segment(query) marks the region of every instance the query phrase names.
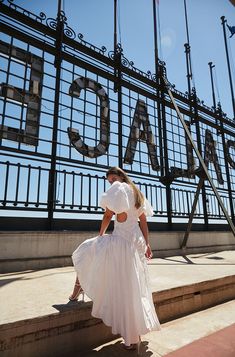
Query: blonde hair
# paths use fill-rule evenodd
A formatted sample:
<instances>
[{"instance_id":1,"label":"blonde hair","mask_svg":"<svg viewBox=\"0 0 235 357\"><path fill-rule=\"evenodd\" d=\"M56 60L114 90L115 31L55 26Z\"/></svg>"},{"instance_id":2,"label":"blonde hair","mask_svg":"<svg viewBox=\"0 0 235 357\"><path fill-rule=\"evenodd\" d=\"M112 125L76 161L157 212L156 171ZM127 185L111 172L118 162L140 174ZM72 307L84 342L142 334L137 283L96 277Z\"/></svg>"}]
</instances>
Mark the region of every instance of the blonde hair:
<instances>
[{"instance_id":1,"label":"blonde hair","mask_svg":"<svg viewBox=\"0 0 235 357\"><path fill-rule=\"evenodd\" d=\"M117 167L112 167L107 171L106 176L107 178L109 174L114 174L122 178L123 182L125 182L131 186L133 188L135 200L135 206L137 209L141 207L143 205L144 201L144 197L142 193L136 186L133 182L128 176L121 168Z\"/></svg>"}]
</instances>

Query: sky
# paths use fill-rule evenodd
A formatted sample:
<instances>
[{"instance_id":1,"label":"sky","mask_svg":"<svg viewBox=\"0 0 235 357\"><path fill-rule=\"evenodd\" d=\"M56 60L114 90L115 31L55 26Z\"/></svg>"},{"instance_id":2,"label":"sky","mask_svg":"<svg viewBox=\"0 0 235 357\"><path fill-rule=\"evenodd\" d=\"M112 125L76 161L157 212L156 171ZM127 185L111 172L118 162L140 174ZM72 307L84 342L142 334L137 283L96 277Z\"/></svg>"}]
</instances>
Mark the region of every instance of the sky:
<instances>
[{"instance_id":1,"label":"sky","mask_svg":"<svg viewBox=\"0 0 235 357\"><path fill-rule=\"evenodd\" d=\"M214 76L216 95L216 100L221 102L222 108L229 118L233 118L233 114L226 59L222 26L220 17L224 15L229 26L235 26L235 8L229 0L186 0L187 7L193 76L198 97L211 107L213 104L212 100L210 76L208 62L214 62ZM152 0L118 0L118 41L122 44L124 56L134 62L135 66L141 70L154 72L154 49ZM177 89L183 92L187 91L186 64L184 45L187 41L184 12L184 0L159 0L158 11L158 43L159 57L166 62L168 80L175 85ZM62 0L62 8L65 12L68 24L77 33L82 33L85 40L99 47L105 46L109 52L113 49L113 12L114 0ZM49 17L56 17L58 2L54 0L29 1L15 0L14 3L38 14L42 11ZM228 30L227 33L228 44L234 87L235 81L235 35L230 39Z\"/></svg>"}]
</instances>

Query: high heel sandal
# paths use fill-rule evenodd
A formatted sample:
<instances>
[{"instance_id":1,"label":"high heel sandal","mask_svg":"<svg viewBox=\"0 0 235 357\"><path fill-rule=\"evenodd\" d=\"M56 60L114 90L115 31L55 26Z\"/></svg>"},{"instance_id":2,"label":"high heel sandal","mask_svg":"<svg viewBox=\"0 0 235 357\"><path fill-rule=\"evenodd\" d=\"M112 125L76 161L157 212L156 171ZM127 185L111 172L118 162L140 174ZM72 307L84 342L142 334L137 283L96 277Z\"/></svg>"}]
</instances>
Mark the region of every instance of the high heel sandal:
<instances>
[{"instance_id":1,"label":"high heel sandal","mask_svg":"<svg viewBox=\"0 0 235 357\"><path fill-rule=\"evenodd\" d=\"M76 293L69 296L69 300L72 301L77 301L80 294L82 295L82 301L84 301L84 292L80 284L76 283L75 282L75 286L79 287L77 292Z\"/></svg>"},{"instance_id":2,"label":"high heel sandal","mask_svg":"<svg viewBox=\"0 0 235 357\"><path fill-rule=\"evenodd\" d=\"M124 349L129 350L135 350L136 349L135 344L127 345L123 344L125 345L123 345Z\"/></svg>"},{"instance_id":3,"label":"high heel sandal","mask_svg":"<svg viewBox=\"0 0 235 357\"><path fill-rule=\"evenodd\" d=\"M141 339L139 335L139 339L138 343L129 345L129 346L124 344L124 346L123 344L124 349L132 351L133 350L137 350L137 354L139 357L140 353L140 349Z\"/></svg>"}]
</instances>

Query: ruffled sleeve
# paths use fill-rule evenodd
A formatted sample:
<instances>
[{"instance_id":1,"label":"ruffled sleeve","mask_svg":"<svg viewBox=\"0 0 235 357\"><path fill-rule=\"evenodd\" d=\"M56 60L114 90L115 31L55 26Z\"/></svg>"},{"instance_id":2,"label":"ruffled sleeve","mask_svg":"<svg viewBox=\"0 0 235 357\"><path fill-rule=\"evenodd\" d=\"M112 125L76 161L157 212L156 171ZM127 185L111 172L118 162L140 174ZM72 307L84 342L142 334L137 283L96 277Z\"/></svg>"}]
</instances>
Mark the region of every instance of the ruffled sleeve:
<instances>
[{"instance_id":1,"label":"ruffled sleeve","mask_svg":"<svg viewBox=\"0 0 235 357\"><path fill-rule=\"evenodd\" d=\"M129 205L129 200L123 184L116 180L106 192L102 194L100 201L100 206L105 209L106 209L106 207L110 210L118 214L119 213L125 212L129 210L130 206Z\"/></svg>"},{"instance_id":2,"label":"ruffled sleeve","mask_svg":"<svg viewBox=\"0 0 235 357\"><path fill-rule=\"evenodd\" d=\"M149 216L153 216L154 212L152 207L149 201L145 198L144 200L144 204L138 209L138 216L139 216L143 213L145 213L145 215L151 217Z\"/></svg>"}]
</instances>

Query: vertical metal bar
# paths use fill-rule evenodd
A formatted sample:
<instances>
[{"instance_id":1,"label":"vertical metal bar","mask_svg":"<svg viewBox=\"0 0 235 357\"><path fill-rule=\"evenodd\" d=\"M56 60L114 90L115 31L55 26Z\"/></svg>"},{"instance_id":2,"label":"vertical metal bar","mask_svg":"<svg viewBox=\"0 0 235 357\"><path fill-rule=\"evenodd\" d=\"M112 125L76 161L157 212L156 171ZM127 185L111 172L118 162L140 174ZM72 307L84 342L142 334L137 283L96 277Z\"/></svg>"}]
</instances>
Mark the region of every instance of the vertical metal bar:
<instances>
[{"instance_id":1,"label":"vertical metal bar","mask_svg":"<svg viewBox=\"0 0 235 357\"><path fill-rule=\"evenodd\" d=\"M210 208L210 215L213 216L213 209L212 198L211 194L209 195L208 196L208 205Z\"/></svg>"},{"instance_id":2,"label":"vertical metal bar","mask_svg":"<svg viewBox=\"0 0 235 357\"><path fill-rule=\"evenodd\" d=\"M70 208L73 209L74 207L75 190L75 173L76 172L72 171L72 200Z\"/></svg>"},{"instance_id":3,"label":"vertical metal bar","mask_svg":"<svg viewBox=\"0 0 235 357\"><path fill-rule=\"evenodd\" d=\"M39 166L38 182L37 185L37 200L35 206L38 207L39 207L40 193L41 176L41 166Z\"/></svg>"},{"instance_id":4,"label":"vertical metal bar","mask_svg":"<svg viewBox=\"0 0 235 357\"><path fill-rule=\"evenodd\" d=\"M154 57L156 81L157 86L158 86L160 82L159 75L159 66L158 62L159 62L158 50L158 46L157 25L157 17L156 4L156 0L153 0L153 15L154 35ZM163 147L162 128L161 111L161 107L159 99L159 91L160 90L156 89L157 102L157 106L158 126L159 144L160 162L161 176L164 176L164 166Z\"/></svg>"},{"instance_id":5,"label":"vertical metal bar","mask_svg":"<svg viewBox=\"0 0 235 357\"><path fill-rule=\"evenodd\" d=\"M6 173L5 186L4 195L4 199L2 203L5 206L7 202L7 193L8 189L9 175L9 166L10 164L8 160L6 163Z\"/></svg>"},{"instance_id":6,"label":"vertical metal bar","mask_svg":"<svg viewBox=\"0 0 235 357\"><path fill-rule=\"evenodd\" d=\"M65 208L66 194L66 180L67 176L66 174L66 170L63 170L63 178L64 176L63 183L63 202L61 207L64 208Z\"/></svg>"},{"instance_id":7,"label":"vertical metal bar","mask_svg":"<svg viewBox=\"0 0 235 357\"><path fill-rule=\"evenodd\" d=\"M98 203L99 197L99 179L98 175L95 175L96 183L96 195L95 210L99 209L98 208L98 207L99 201Z\"/></svg>"},{"instance_id":8,"label":"vertical metal bar","mask_svg":"<svg viewBox=\"0 0 235 357\"><path fill-rule=\"evenodd\" d=\"M190 79L192 79L192 73L190 67L190 45L187 43L184 44L185 50L186 60L186 64L187 76L186 74L187 79L188 93L189 101L191 98L191 83ZM190 108L190 112L192 111L192 107L191 100L189 104Z\"/></svg>"},{"instance_id":9,"label":"vertical metal bar","mask_svg":"<svg viewBox=\"0 0 235 357\"><path fill-rule=\"evenodd\" d=\"M80 207L78 208L82 209L83 205L83 176L81 172L80 174L81 178L80 193Z\"/></svg>"},{"instance_id":10,"label":"vertical metal bar","mask_svg":"<svg viewBox=\"0 0 235 357\"><path fill-rule=\"evenodd\" d=\"M190 194L187 190L186 192L186 196L187 204L187 208L188 212L185 214L190 215L190 211L189 196Z\"/></svg>"},{"instance_id":11,"label":"vertical metal bar","mask_svg":"<svg viewBox=\"0 0 235 357\"><path fill-rule=\"evenodd\" d=\"M92 175L88 174L88 205L87 209L90 210L91 210L91 198L92 190L91 186L92 188L91 183L91 176Z\"/></svg>"},{"instance_id":12,"label":"vertical metal bar","mask_svg":"<svg viewBox=\"0 0 235 357\"><path fill-rule=\"evenodd\" d=\"M123 138L122 129L122 96L121 77L121 52L117 54L117 63L116 61L118 68L118 81L117 85L118 95L118 152L119 158L118 156L119 167L122 168L123 168L123 163L122 159L123 155L122 150L123 143L122 136Z\"/></svg>"},{"instance_id":13,"label":"vertical metal bar","mask_svg":"<svg viewBox=\"0 0 235 357\"><path fill-rule=\"evenodd\" d=\"M156 76L158 73L158 59L159 61L158 54L158 46L157 29L157 21L156 4L156 0L153 0L153 14L154 32L154 46L155 64L155 70Z\"/></svg>"},{"instance_id":14,"label":"vertical metal bar","mask_svg":"<svg viewBox=\"0 0 235 357\"><path fill-rule=\"evenodd\" d=\"M185 19L186 33L187 43L183 46L185 46L185 50L187 58L187 62L188 72L187 70L188 76L187 74L189 81L189 77L192 81L192 66L191 59L190 42L189 35L188 18L187 11L186 0L184 0L184 11ZM189 94L191 94L191 90L189 90Z\"/></svg>"},{"instance_id":15,"label":"vertical metal bar","mask_svg":"<svg viewBox=\"0 0 235 357\"><path fill-rule=\"evenodd\" d=\"M162 193L163 189L164 188L160 187L160 191L161 205L161 209L160 213L164 214L162 213L164 213L163 202L163 196L162 198L163 194L163 191Z\"/></svg>"},{"instance_id":16,"label":"vertical metal bar","mask_svg":"<svg viewBox=\"0 0 235 357\"><path fill-rule=\"evenodd\" d=\"M153 205L153 191L152 193L153 189L153 188L151 184L150 185L150 193L151 201L151 205Z\"/></svg>"},{"instance_id":17,"label":"vertical metal bar","mask_svg":"<svg viewBox=\"0 0 235 357\"><path fill-rule=\"evenodd\" d=\"M25 206L27 207L29 203L29 194L30 186L31 170L31 166L29 163L28 168L29 168L28 173L27 188L26 199Z\"/></svg>"},{"instance_id":18,"label":"vertical metal bar","mask_svg":"<svg viewBox=\"0 0 235 357\"><path fill-rule=\"evenodd\" d=\"M212 62L209 62L208 65L209 65L210 73L211 84L212 90L212 97L214 110L216 110L216 102L215 93L214 86L213 75L212 71L215 66Z\"/></svg>"},{"instance_id":19,"label":"vertical metal bar","mask_svg":"<svg viewBox=\"0 0 235 357\"><path fill-rule=\"evenodd\" d=\"M221 17L222 22L224 38L225 47L227 63L229 79L231 95L232 106L233 110L233 117L235 121L235 103L234 94L232 78L230 63L230 61L228 51L227 41L226 34L226 30L225 25L227 21L224 16Z\"/></svg>"},{"instance_id":20,"label":"vertical metal bar","mask_svg":"<svg viewBox=\"0 0 235 357\"><path fill-rule=\"evenodd\" d=\"M156 213L159 211L158 206L159 208L158 201L158 197L157 188L155 185L155 197L156 209Z\"/></svg>"},{"instance_id":21,"label":"vertical metal bar","mask_svg":"<svg viewBox=\"0 0 235 357\"><path fill-rule=\"evenodd\" d=\"M62 60L61 56L62 48L63 37L64 25L64 21L61 17L61 0L58 1L57 25L56 34L57 34L56 43L56 52L54 64L56 68L56 81L55 85L54 108L53 131L52 143L51 158L51 165L49 174L48 197L48 217L49 229L52 230L53 228L53 216L55 203L56 187L56 166L57 144L58 127L59 115L59 109L60 91L61 69L61 64Z\"/></svg>"},{"instance_id":22,"label":"vertical metal bar","mask_svg":"<svg viewBox=\"0 0 235 357\"><path fill-rule=\"evenodd\" d=\"M116 58L117 44L117 0L114 0L114 58Z\"/></svg>"},{"instance_id":23,"label":"vertical metal bar","mask_svg":"<svg viewBox=\"0 0 235 357\"><path fill-rule=\"evenodd\" d=\"M182 198L182 202L183 210L182 215L185 215L186 211L185 204L184 192L186 191L181 190L180 191Z\"/></svg>"},{"instance_id":24,"label":"vertical metal bar","mask_svg":"<svg viewBox=\"0 0 235 357\"><path fill-rule=\"evenodd\" d=\"M162 126L163 140L164 166L165 170L164 175L169 178L169 168L168 153L167 136L166 121L166 117L165 106L163 105L162 104L161 111ZM168 225L168 229L171 230L172 228L172 207L171 182L166 182L166 199L167 209ZM165 97L164 91L161 91L160 96L163 104ZM160 67L160 73L161 77L159 78L160 82L162 77L163 79L163 67Z\"/></svg>"},{"instance_id":25,"label":"vertical metal bar","mask_svg":"<svg viewBox=\"0 0 235 357\"><path fill-rule=\"evenodd\" d=\"M19 187L20 171L20 163L18 163L17 166L17 175L16 184L16 188L15 199L14 206L17 206L18 196L19 191Z\"/></svg>"},{"instance_id":26,"label":"vertical metal bar","mask_svg":"<svg viewBox=\"0 0 235 357\"><path fill-rule=\"evenodd\" d=\"M172 214L176 214L177 210L176 205L176 199L175 188L173 188L172 191Z\"/></svg>"},{"instance_id":27,"label":"vertical metal bar","mask_svg":"<svg viewBox=\"0 0 235 357\"><path fill-rule=\"evenodd\" d=\"M117 43L117 0L114 0L114 92L118 92L118 165L121 169L123 167L122 158L122 99L121 78L121 49L118 50Z\"/></svg>"},{"instance_id":28,"label":"vertical metal bar","mask_svg":"<svg viewBox=\"0 0 235 357\"><path fill-rule=\"evenodd\" d=\"M184 0L184 8L185 20L186 30L187 42L189 45L190 40L189 42L189 35L188 24L187 9L186 4L186 0Z\"/></svg>"},{"instance_id":29,"label":"vertical metal bar","mask_svg":"<svg viewBox=\"0 0 235 357\"><path fill-rule=\"evenodd\" d=\"M216 111L216 103L215 92L214 87L213 72L212 72L214 67L216 66L211 62L208 63L210 71L211 86L212 92L212 96L214 111ZM218 119L216 118L215 120L216 124L216 128L218 124ZM217 130L217 134L219 134L218 131L218 127Z\"/></svg>"},{"instance_id":30,"label":"vertical metal bar","mask_svg":"<svg viewBox=\"0 0 235 357\"><path fill-rule=\"evenodd\" d=\"M20 121L19 132L22 133L23 131L23 125L24 119L23 121L23 116L25 109L25 96L22 96L22 101L20 117ZM28 69L27 67L28 65L26 61L24 64L24 75L23 82L24 84L22 89L24 94L25 92L26 94L26 86L27 80L26 82L27 77L27 73ZM22 142L24 141L24 137L21 133L19 139L20 139L17 144L18 148L18 152L21 148ZM27 44L27 52L30 53L29 48L29 44Z\"/></svg>"}]
</instances>

